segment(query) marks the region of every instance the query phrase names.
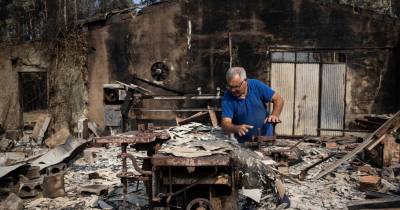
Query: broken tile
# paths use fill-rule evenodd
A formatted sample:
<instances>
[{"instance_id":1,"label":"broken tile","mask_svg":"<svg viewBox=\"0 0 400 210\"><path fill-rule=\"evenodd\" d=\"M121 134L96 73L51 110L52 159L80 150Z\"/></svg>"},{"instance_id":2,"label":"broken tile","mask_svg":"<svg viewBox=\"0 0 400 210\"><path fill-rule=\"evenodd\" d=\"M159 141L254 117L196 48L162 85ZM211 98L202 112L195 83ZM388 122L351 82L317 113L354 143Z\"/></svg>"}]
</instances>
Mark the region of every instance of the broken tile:
<instances>
[{"instance_id":1,"label":"broken tile","mask_svg":"<svg viewBox=\"0 0 400 210\"><path fill-rule=\"evenodd\" d=\"M361 191L374 190L378 190L379 185L380 181L380 177L376 176L363 176L359 177L359 186Z\"/></svg>"},{"instance_id":2,"label":"broken tile","mask_svg":"<svg viewBox=\"0 0 400 210\"><path fill-rule=\"evenodd\" d=\"M239 190L239 193L253 200L258 203L259 203L261 199L262 191L261 189L244 189L244 188Z\"/></svg>"},{"instance_id":3,"label":"broken tile","mask_svg":"<svg viewBox=\"0 0 400 210\"><path fill-rule=\"evenodd\" d=\"M369 165L364 165L359 167L358 166L358 171L364 173L368 174L369 175L377 175L377 173L376 169L373 168Z\"/></svg>"},{"instance_id":4,"label":"broken tile","mask_svg":"<svg viewBox=\"0 0 400 210\"><path fill-rule=\"evenodd\" d=\"M325 147L328 149L336 149L337 147L337 146L336 142L335 142L331 141L333 142L327 142L325 143Z\"/></svg>"},{"instance_id":5,"label":"broken tile","mask_svg":"<svg viewBox=\"0 0 400 210\"><path fill-rule=\"evenodd\" d=\"M37 119L35 125L35 126L32 132L31 137L36 140L40 142L42 141L47 130L50 122L51 121L51 117L47 114L40 114Z\"/></svg>"}]
</instances>

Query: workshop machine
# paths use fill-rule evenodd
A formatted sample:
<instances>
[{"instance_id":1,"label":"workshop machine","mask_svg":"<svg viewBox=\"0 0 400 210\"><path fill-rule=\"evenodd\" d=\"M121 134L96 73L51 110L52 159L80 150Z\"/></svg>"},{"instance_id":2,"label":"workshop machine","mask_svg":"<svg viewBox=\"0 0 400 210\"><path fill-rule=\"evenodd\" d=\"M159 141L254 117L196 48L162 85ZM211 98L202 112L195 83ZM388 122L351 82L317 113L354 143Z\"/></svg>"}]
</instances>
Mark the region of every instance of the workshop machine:
<instances>
[{"instance_id":1,"label":"workshop machine","mask_svg":"<svg viewBox=\"0 0 400 210\"><path fill-rule=\"evenodd\" d=\"M236 175L232 159L229 155L215 155L204 157L178 157L157 153L160 145L169 139L168 133L157 131L151 123L145 130L144 125L138 125L138 130L128 132L127 120L129 110L154 111L165 111L206 112L213 116L213 123L217 121L213 112L220 110L216 108L198 109L179 109L147 110L136 106L142 100L210 100L215 102L221 98L219 87L216 94L202 94L201 89L197 89L197 94L182 94L175 91L175 95L156 95L147 90L136 85L118 82L119 84L108 84L104 85L105 123L111 131L121 131L125 133L111 132L111 136L95 138L96 143L103 144L119 144L121 148L122 169L118 176L123 184L125 196L128 192L128 182L134 182L143 181L146 187L150 205L154 209L237 209L237 189L235 185ZM147 151L149 157L144 159L141 168L135 157L127 152L128 146ZM128 163L130 159L135 170L129 170ZM126 198L124 198L124 210L127 206Z\"/></svg>"},{"instance_id":2,"label":"workshop machine","mask_svg":"<svg viewBox=\"0 0 400 210\"><path fill-rule=\"evenodd\" d=\"M164 131L156 131L151 124L147 129L140 130L117 134L112 136L98 137L94 140L99 144L117 144L121 146L122 170L116 175L122 180L124 196L123 208L127 210L126 196L128 192L128 182L136 182L143 181L145 185L151 208L156 209L185 209L189 210L196 209L221 209L237 209L237 188L236 184L237 177L232 158L227 154L221 154L202 157L177 157L165 154L156 153L161 144L169 139L169 135ZM129 145L137 150L144 150L148 152L148 157L144 159L141 167L134 155L127 153L127 148ZM134 170L131 170L128 163L130 159Z\"/></svg>"},{"instance_id":3,"label":"workshop machine","mask_svg":"<svg viewBox=\"0 0 400 210\"><path fill-rule=\"evenodd\" d=\"M138 125L138 130L95 139L97 143L121 144L122 171L118 174L124 187L124 194L128 193L127 187L129 181L133 182L144 181L146 188L151 209L165 209L208 210L238 209L238 185L240 177L229 153L200 157L180 157L157 152L163 143L169 139L169 134L157 131L152 124L145 129L143 125ZM139 102L145 100L211 100L215 102L221 98L219 88L216 94L202 94L199 88L197 94L183 94L175 91L175 95L156 95L145 89L136 85L118 82L118 86L109 85L105 86L106 106L112 106L105 115L109 116L110 126L121 125L121 130L126 131L128 127L126 122L129 110L150 111L160 112L165 111L184 111L204 113L218 111L218 108L196 109L157 109L151 110L138 107ZM245 145L251 148L260 150L266 146L276 144L276 135L269 137L259 135ZM138 150L145 150L149 153L141 168L133 155L127 153L127 148L130 145ZM269 155L276 156L275 160L282 160L281 155L286 163L293 158L298 161L298 154L292 155L292 148L287 151L273 151ZM131 160L135 172L128 170L128 159ZM126 209L126 199L124 199L124 209ZM210 113L211 120L215 122L218 120L212 118ZM150 82L142 79L142 82L148 83ZM120 105L119 111L115 105ZM112 120L114 116L118 120ZM156 86L157 84L150 84Z\"/></svg>"}]
</instances>

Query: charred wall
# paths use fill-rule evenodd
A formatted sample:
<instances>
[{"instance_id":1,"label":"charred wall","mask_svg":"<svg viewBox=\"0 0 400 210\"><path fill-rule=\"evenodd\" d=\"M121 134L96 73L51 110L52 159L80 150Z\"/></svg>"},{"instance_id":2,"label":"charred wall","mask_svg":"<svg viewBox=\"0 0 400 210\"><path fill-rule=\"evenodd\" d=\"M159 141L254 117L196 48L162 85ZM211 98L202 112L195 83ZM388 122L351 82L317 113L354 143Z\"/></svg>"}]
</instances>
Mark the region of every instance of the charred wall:
<instances>
[{"instance_id":1,"label":"charred wall","mask_svg":"<svg viewBox=\"0 0 400 210\"><path fill-rule=\"evenodd\" d=\"M350 122L354 118L367 113L388 113L397 111L400 107L399 101L396 93L400 88L397 82L399 78L397 46L399 38L399 23L397 19L363 10L355 12L351 7L335 4L322 4L317 1L253 1L249 2L235 1L208 1L204 0L184 4L188 17L193 23L193 37L191 53L203 63L204 75L208 73L206 69L210 63L208 57L216 51L215 46L225 57L229 57L227 36L230 32L234 52L233 59L234 64L244 66L249 72L250 76L268 81L268 69L270 60L267 53L270 48L276 46L303 48L328 49L345 49L348 67L346 109L346 121ZM223 82L224 69L219 69L217 79Z\"/></svg>"},{"instance_id":2,"label":"charred wall","mask_svg":"<svg viewBox=\"0 0 400 210\"><path fill-rule=\"evenodd\" d=\"M127 81L135 75L139 77L153 81L150 72L151 64L160 61L167 63L172 69L169 77L159 84L172 88L193 92L198 87L202 87L204 92L213 93L217 87L224 87L224 74L229 65L230 56L229 47L229 38L232 43L232 63L247 68L249 77L257 78L268 82L270 61L268 52L273 46L321 49L345 49L348 67L347 78L346 118L347 122L360 115L371 113L385 113L397 111L400 106L396 91L400 88L396 81L399 77L398 72L398 44L399 24L396 18L361 9L356 11L351 7L338 4L330 4L307 0L259 1L221 1L201 0L199 1L172 1L151 6L144 9L139 15L129 18L121 15L107 22L109 25L99 30L108 35L104 43L108 61L107 71L112 79ZM199 105L186 102L160 105L178 107ZM157 106L161 104L148 103L143 106ZM151 117L163 117L158 115L145 114ZM152 88L142 84L146 88Z\"/></svg>"},{"instance_id":3,"label":"charred wall","mask_svg":"<svg viewBox=\"0 0 400 210\"><path fill-rule=\"evenodd\" d=\"M86 47L85 48L86 37L79 35L64 39L59 42L35 42L3 47L0 50L1 75L0 80L1 97L0 106L1 113L5 113L6 118L3 127L7 130L21 130L23 127L23 114L21 100L21 88L19 78L19 74L25 72L44 72L47 76L47 86L48 92L46 97L48 101L47 108L47 112L52 116L51 127L49 133L57 130L62 127L67 127L73 130L79 117L84 114L87 100L87 94L85 82L87 80Z\"/></svg>"},{"instance_id":4,"label":"charred wall","mask_svg":"<svg viewBox=\"0 0 400 210\"><path fill-rule=\"evenodd\" d=\"M18 69L27 66L43 69L48 73L49 91L49 112L54 114L54 128L67 125L71 128L80 114L85 113L86 104L89 118L102 126L103 118L103 101L102 88L104 83L110 83L116 80L128 83L134 81L134 77L150 80L166 87L188 93L195 93L197 87L202 87L203 93L214 93L217 87L224 87L224 74L229 65L231 55L233 65L246 67L249 76L268 82L270 63L269 51L275 47L325 49L340 49L345 51L347 59L346 119L348 123L357 116L372 113L385 113L397 111L400 106L400 99L397 92L400 88L399 77L399 21L391 16L344 5L311 0L253 1L228 0L218 1L207 0L193 1L170 1L149 6L137 13L131 12L113 15L104 22L87 23L89 31L88 36L83 34L79 37L69 36L64 30L74 30L74 24L83 18L116 9L121 9L131 6L128 1L115 1L111 4L101 0L99 5L87 0L77 1L77 5L67 1L29 1L27 5L22 1L2 1L0 21L2 40L42 40L25 44L2 47L0 57L2 87L0 109L4 110L6 105L11 107L8 112L6 129L16 129L20 127L22 119L18 91ZM204 107L206 103L202 104L185 101L158 102L146 101L141 106L152 108ZM151 75L150 69L155 62L163 62L169 67L170 73L165 80L155 81ZM174 119L175 113L139 113L135 116L145 119ZM140 85L157 93L169 93L163 90L135 81ZM32 11L21 16L14 12L20 8ZM229 48L229 39L232 43L231 54ZM32 26L24 24L32 20Z\"/></svg>"},{"instance_id":5,"label":"charred wall","mask_svg":"<svg viewBox=\"0 0 400 210\"><path fill-rule=\"evenodd\" d=\"M203 93L214 93L217 87L224 87L224 75L232 56L232 65L246 67L249 76L268 82L270 62L269 53L272 47L327 49L345 49L347 58L346 122L360 115L371 113L382 113L393 112L399 109L400 101L397 92L400 88L399 83L399 51L398 44L399 24L397 19L390 16L338 4L307 0L255 1L228 0L214 1L210 0L188 1L177 0L160 3L144 8L139 13L132 12L113 15L103 22L95 22L87 24L89 30L87 39L68 37L64 30L54 30L49 36L50 41L40 41L51 48L50 52L32 44L10 46L2 49L1 57L3 86L10 90L4 91L1 96L11 100L12 106L11 115L18 116L10 120L10 129L20 126L19 105L15 82L17 78L13 61L17 57L32 61L29 55L22 55L17 48L34 48L44 69L49 72L49 111L58 114L54 122L60 125L67 123L71 128L77 116L84 112L87 102L89 118L102 126L103 114L102 85L117 80L129 83L137 77L153 81L150 70L151 66L158 61L168 65L171 73L164 81L154 81L161 85L188 93L195 93L197 87L202 87ZM89 1L77 1L79 5L65 4L43 1L37 8L37 25L41 25L44 15L49 23L41 26L51 27L51 25L68 29L70 24L80 20L85 17L114 9L121 9L130 6L122 1L115 1L115 5L108 4L94 5ZM142 106L150 108L172 108L205 106L205 104L178 101L164 102L145 101ZM175 113L137 113L140 118L173 119ZM0 18L3 22L16 16L12 11L7 10ZM44 14L40 9L43 2L56 9ZM34 28L21 28L22 35L44 30ZM162 90L137 82L142 86L158 93L168 93ZM232 43L231 54L229 48L229 39ZM5 102L0 102L0 108L4 106ZM3 30L4 34L13 34Z\"/></svg>"}]
</instances>

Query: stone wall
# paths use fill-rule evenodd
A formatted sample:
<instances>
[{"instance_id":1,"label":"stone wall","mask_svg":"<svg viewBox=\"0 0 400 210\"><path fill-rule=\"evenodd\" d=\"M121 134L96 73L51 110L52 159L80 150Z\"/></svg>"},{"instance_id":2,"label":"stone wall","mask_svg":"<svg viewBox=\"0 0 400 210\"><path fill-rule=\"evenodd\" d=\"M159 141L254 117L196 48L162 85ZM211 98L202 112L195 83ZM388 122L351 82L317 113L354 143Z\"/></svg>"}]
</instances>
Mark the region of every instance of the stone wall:
<instances>
[{"instance_id":1,"label":"stone wall","mask_svg":"<svg viewBox=\"0 0 400 210\"><path fill-rule=\"evenodd\" d=\"M7 118L4 127L8 130L22 129L23 124L20 100L20 90L18 78L18 73L30 69L47 72L49 94L48 95L48 111L52 117L50 133L64 126L66 126L72 130L80 116L85 113L85 109L87 101L86 81L87 77L86 37L82 35L68 37L60 42L38 42L2 47L0 50L0 62L1 66L0 89L5 90L0 92L0 111L7 111Z\"/></svg>"}]
</instances>

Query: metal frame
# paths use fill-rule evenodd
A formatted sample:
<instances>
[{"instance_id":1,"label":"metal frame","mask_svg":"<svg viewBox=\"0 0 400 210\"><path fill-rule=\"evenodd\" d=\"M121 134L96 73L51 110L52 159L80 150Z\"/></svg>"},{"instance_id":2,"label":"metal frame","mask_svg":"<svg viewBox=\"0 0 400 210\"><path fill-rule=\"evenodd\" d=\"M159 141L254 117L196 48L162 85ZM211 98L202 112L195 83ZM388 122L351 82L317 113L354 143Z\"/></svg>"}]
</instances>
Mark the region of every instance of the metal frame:
<instances>
[{"instance_id":1,"label":"metal frame","mask_svg":"<svg viewBox=\"0 0 400 210\"><path fill-rule=\"evenodd\" d=\"M333 62L323 62L322 57L322 52L330 52L335 54L339 52L345 53L348 52L353 52L357 50L372 50L370 51L393 49L385 47L381 48L307 48L285 47L270 47L267 53L271 54L275 52L294 52L295 56L294 62L287 61L281 60L283 61L273 61L271 56L269 56L269 81L271 85L272 71L272 63L293 63L294 65L294 99L296 98L296 92L297 86L296 88L297 74L297 64L310 63L315 63L319 64L319 79L318 108L317 136L320 136L321 122L321 102L322 90L321 92L322 84L322 64L345 64L344 93L343 104L344 102L343 125L342 129L345 130L346 110L346 106L347 78L347 58L344 63L340 62L336 62L336 59L333 60ZM311 52L319 54L319 62L297 62L297 52L305 52L309 53ZM295 108L296 99L293 102L293 122L295 121L295 115L296 117ZM293 123L292 131L292 136L296 136L295 133L295 127ZM310 60L309 58L310 54L308 54L308 61Z\"/></svg>"}]
</instances>

